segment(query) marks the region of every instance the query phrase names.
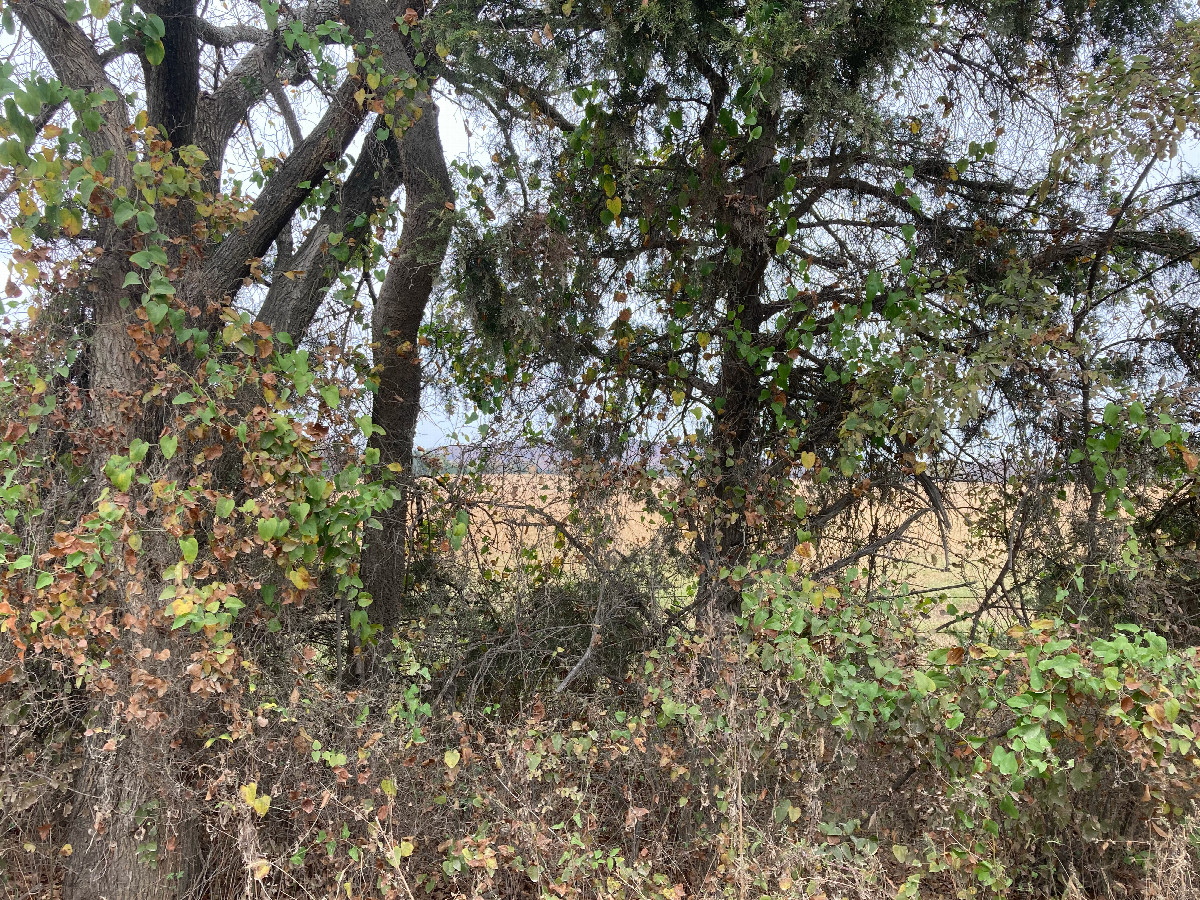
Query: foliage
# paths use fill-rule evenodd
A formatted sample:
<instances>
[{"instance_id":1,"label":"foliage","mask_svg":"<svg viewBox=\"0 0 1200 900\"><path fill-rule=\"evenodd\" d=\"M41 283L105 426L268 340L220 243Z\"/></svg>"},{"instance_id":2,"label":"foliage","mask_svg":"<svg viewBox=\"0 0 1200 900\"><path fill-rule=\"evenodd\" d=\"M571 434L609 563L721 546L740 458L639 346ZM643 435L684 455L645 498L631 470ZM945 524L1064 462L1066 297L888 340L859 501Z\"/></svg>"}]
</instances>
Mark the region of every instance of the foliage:
<instances>
[{"instance_id":1,"label":"foliage","mask_svg":"<svg viewBox=\"0 0 1200 900\"><path fill-rule=\"evenodd\" d=\"M33 39L0 68L0 217L10 250L0 361L0 880L14 896L156 898L257 896L626 898L1108 896L1194 890L1200 723L1195 282L1200 252L1189 152L1200 120L1200 25L1153 3L633 3L502 6L448 0L398 12L372 0L326 5L65 2L24 0L2 6L1 24ZM473 417L466 447L418 459L413 446L424 380ZM486 133L487 151L448 165L439 130L440 81Z\"/></svg>"}]
</instances>

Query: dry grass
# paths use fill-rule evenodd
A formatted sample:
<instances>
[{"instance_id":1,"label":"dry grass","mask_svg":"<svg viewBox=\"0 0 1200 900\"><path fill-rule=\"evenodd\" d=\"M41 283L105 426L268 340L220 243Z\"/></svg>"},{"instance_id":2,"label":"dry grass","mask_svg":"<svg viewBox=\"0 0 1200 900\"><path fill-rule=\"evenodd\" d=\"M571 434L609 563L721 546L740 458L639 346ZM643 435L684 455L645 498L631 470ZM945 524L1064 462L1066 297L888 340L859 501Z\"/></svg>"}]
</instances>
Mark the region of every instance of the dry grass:
<instances>
[{"instance_id":1,"label":"dry grass","mask_svg":"<svg viewBox=\"0 0 1200 900\"><path fill-rule=\"evenodd\" d=\"M565 564L633 553L678 539L663 533L664 522L629 495L610 495L600 501L573 493L574 483L564 475L519 473L488 475L482 490L467 496L471 504L471 536L464 551L495 572L516 567L523 552L536 551L543 562L561 558ZM932 511L917 519L899 539L885 545L858 566L870 565L872 587L906 585L910 592L928 601L931 624L936 627L954 616L945 609L961 611L973 609L1000 571L1005 547L998 544L983 546L971 532L967 514L985 500L976 486L963 485L945 498L949 528L944 527ZM913 511L890 503L866 508L840 531L831 530L818 544L800 547L797 553L805 571L818 572L861 546L893 531ZM567 545L554 540L563 527L572 535Z\"/></svg>"}]
</instances>

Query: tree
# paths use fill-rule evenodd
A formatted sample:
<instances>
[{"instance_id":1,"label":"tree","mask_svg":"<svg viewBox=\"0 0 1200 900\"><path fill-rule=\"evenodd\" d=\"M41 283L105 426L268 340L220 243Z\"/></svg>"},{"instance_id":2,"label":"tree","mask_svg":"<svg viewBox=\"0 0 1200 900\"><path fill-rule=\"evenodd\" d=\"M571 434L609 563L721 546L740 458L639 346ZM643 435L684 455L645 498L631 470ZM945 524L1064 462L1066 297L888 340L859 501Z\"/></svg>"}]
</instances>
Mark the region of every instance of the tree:
<instances>
[{"instance_id":1,"label":"tree","mask_svg":"<svg viewBox=\"0 0 1200 900\"><path fill-rule=\"evenodd\" d=\"M167 440L175 408L153 384L212 378L226 348L244 334L256 336L269 356L271 328L300 344L328 291L344 279L345 269L387 268L374 309L376 394L369 433L381 460L408 472L420 389L416 334L446 247L451 191L414 10L401 15L373 1L293 14L274 4L236 8L228 18L211 18L189 2L120 7L35 0L5 7L10 34L16 22L37 48L20 82L7 81L5 165L22 210L12 233L15 267L33 290L47 284L44 315L62 330L86 334L63 378L91 435L90 476L75 509L87 509L101 496L110 456ZM202 859L195 835L181 834L176 844L181 876L140 865L135 833L146 815L145 767L170 766L179 742L165 735L144 753L99 753L85 740L71 844L77 849L64 889L67 896L143 897L173 895L185 889ZM222 183L231 147L243 134L252 140L265 115L279 115L287 125L291 149L258 146L248 193ZM237 460L238 433L197 426L190 436L193 450L227 458L211 486L221 488L246 478L247 457ZM122 576L103 589L117 619L132 609L119 596L132 583L156 597L164 586ZM405 227L397 253L386 254L384 240L399 185L405 187ZM240 297L261 282L269 284L254 329L237 308ZM374 611L385 625L393 620L387 574L367 576L380 595ZM271 389L262 383L246 385L237 406L253 418ZM289 97L297 88L315 123L305 134ZM73 271L65 285L38 265L52 258ZM149 552L160 571L169 568L177 548L168 545ZM184 714L172 733L186 733L192 721ZM358 156L347 166L348 149L361 138ZM337 388L323 402L338 406Z\"/></svg>"},{"instance_id":2,"label":"tree","mask_svg":"<svg viewBox=\"0 0 1200 900\"><path fill-rule=\"evenodd\" d=\"M1124 490L1092 467L1099 390L1108 402L1146 393L1131 370L1117 379L1105 317L1118 308L1147 318L1137 345L1166 350L1178 332L1154 329L1166 310L1188 306L1197 237L1188 209L1194 177L1170 170L1191 116L1190 89L1176 83L1151 99L1120 72L1143 69L1151 51L1164 71L1185 71L1191 31L1180 27L1160 44L1171 11L1150 5L1046 6L1037 14L1005 4L971 6L886 3L863 8L836 4L725 4L566 12L545 26L555 50L539 56L507 43L508 63L447 77L508 123L507 145L537 147L541 164L534 173L479 175L480 245L494 258L488 278L473 247L461 268L460 306L473 311L483 339L490 318L519 323L524 308L539 322L523 333L532 362L558 371L576 399L553 410L582 434L599 423L632 441L668 446L666 469L678 478L662 506L694 540L703 601L736 612L741 582L757 557L775 559L811 537L845 535L847 518L867 505L890 504L895 515L869 542L874 552L927 515L947 527L943 494L955 479L970 478L1023 426L1052 431L1053 482L1076 481L1088 507L1085 594L1095 585L1105 490ZM1052 426L1031 403L1048 379L1057 418ZM530 246L559 246L557 260L522 266ZM824 568L825 575L872 555L853 547ZM1139 116L1147 128L1122 145L1111 135ZM1163 414L1181 399L1169 391L1150 404ZM812 479L815 493L797 497L796 483ZM1108 59L1106 75L1088 74L1094 61ZM1045 353L1074 371L1068 380ZM1118 104L1097 123L1101 102Z\"/></svg>"},{"instance_id":3,"label":"tree","mask_svg":"<svg viewBox=\"0 0 1200 900\"><path fill-rule=\"evenodd\" d=\"M1195 565L1194 336L1194 177L1172 161L1197 127L1197 27L1156 4L715 3L518 6L449 1L400 12L374 0L209 10L195 5L22 0L3 7L4 26L33 39L28 57L0 71L4 221L12 246L11 312L0 348L1 657L6 716L5 818L71 898L221 896L258 881L334 893L409 891L403 861L419 854L425 890L501 891L496 862L520 889L568 891L675 895L688 877L699 891L765 890L774 854L801 813L775 800L819 736L841 732L858 752L913 757L889 793L928 771L944 835L920 861L897 840L896 863L937 876L953 857L979 888L1005 891L1004 853L1029 862L1026 883L1065 889L1061 868L999 832L1002 817L1092 841L1064 798L1103 782L1117 758L1176 809L1188 795L1200 696L1193 658L1148 631L1191 603ZM617 535L523 501L491 504L549 525L553 548L512 547L528 596L493 591L492 572L452 556L476 524L449 476L415 481L413 443L427 342L449 353L465 398L491 409L540 377L549 388L543 412L568 450L611 490L626 478L670 525L662 542L697 580L692 600L660 601L659 561L608 553ZM986 484L974 529L1005 551L992 583L945 647L886 552L927 516L945 534L952 483L963 477ZM458 164L461 204L439 139L437 81L491 127L492 157ZM410 499L433 496L447 527L437 590L410 580ZM486 660L499 643L518 674L464 714L440 714L472 652ZM325 309L370 332L370 356L313 328ZM644 861L641 825L653 808L658 856ZM697 843L692 871L661 835ZM588 792L624 783L626 807ZM534 640L520 611L540 602ZM431 616L452 626L429 639Z\"/></svg>"}]
</instances>

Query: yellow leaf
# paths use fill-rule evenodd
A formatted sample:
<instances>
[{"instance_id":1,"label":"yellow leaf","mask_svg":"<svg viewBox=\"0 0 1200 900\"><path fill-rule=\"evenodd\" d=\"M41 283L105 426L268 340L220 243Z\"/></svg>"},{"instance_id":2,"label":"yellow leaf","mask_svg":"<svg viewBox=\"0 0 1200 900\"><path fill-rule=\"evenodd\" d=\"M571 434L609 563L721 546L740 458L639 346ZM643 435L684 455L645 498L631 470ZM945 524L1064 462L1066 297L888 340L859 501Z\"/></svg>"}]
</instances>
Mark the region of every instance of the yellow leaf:
<instances>
[{"instance_id":1,"label":"yellow leaf","mask_svg":"<svg viewBox=\"0 0 1200 900\"><path fill-rule=\"evenodd\" d=\"M380 83L380 76L378 72L372 72L367 75L367 85L373 90L377 89Z\"/></svg>"},{"instance_id":2,"label":"yellow leaf","mask_svg":"<svg viewBox=\"0 0 1200 900\"><path fill-rule=\"evenodd\" d=\"M257 795L257 785L255 781L242 786L238 791L248 805L252 805Z\"/></svg>"},{"instance_id":3,"label":"yellow leaf","mask_svg":"<svg viewBox=\"0 0 1200 900\"><path fill-rule=\"evenodd\" d=\"M250 867L254 878L260 881L266 877L270 870L271 865L268 860L260 858L251 863Z\"/></svg>"},{"instance_id":4,"label":"yellow leaf","mask_svg":"<svg viewBox=\"0 0 1200 900\"><path fill-rule=\"evenodd\" d=\"M269 795L262 795L254 800L251 805L260 818L265 816L269 809L272 797Z\"/></svg>"},{"instance_id":5,"label":"yellow leaf","mask_svg":"<svg viewBox=\"0 0 1200 900\"><path fill-rule=\"evenodd\" d=\"M399 848L400 856L406 858L413 854L415 847L413 841L406 838L400 843Z\"/></svg>"},{"instance_id":6,"label":"yellow leaf","mask_svg":"<svg viewBox=\"0 0 1200 900\"><path fill-rule=\"evenodd\" d=\"M302 590L306 590L312 586L312 581L305 567L301 566L293 570L288 573L288 578L297 589Z\"/></svg>"},{"instance_id":7,"label":"yellow leaf","mask_svg":"<svg viewBox=\"0 0 1200 900\"><path fill-rule=\"evenodd\" d=\"M171 605L171 611L173 616L182 616L191 612L195 605L192 600L184 598L178 598Z\"/></svg>"},{"instance_id":8,"label":"yellow leaf","mask_svg":"<svg viewBox=\"0 0 1200 900\"><path fill-rule=\"evenodd\" d=\"M800 459L801 465L806 468L810 469L814 467L816 463L816 459L815 454L809 451L806 451L801 454Z\"/></svg>"},{"instance_id":9,"label":"yellow leaf","mask_svg":"<svg viewBox=\"0 0 1200 900\"><path fill-rule=\"evenodd\" d=\"M388 777L381 780L381 788L383 792L389 799L393 799L396 795L397 789L394 781Z\"/></svg>"},{"instance_id":10,"label":"yellow leaf","mask_svg":"<svg viewBox=\"0 0 1200 900\"><path fill-rule=\"evenodd\" d=\"M458 750L451 749L447 751L444 756L444 762L448 768L453 769L457 766L460 760L460 754Z\"/></svg>"},{"instance_id":11,"label":"yellow leaf","mask_svg":"<svg viewBox=\"0 0 1200 900\"><path fill-rule=\"evenodd\" d=\"M67 209L62 209L60 215L61 224L65 233L69 236L73 237L79 235L82 229L82 222L80 218L73 210Z\"/></svg>"}]
</instances>

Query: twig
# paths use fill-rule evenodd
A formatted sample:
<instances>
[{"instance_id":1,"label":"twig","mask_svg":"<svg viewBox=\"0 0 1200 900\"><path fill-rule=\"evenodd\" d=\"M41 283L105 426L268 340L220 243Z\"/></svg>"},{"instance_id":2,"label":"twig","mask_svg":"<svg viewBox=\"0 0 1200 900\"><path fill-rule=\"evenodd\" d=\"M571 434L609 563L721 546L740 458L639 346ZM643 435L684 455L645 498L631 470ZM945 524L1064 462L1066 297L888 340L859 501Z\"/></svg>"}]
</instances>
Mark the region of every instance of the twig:
<instances>
[{"instance_id":1,"label":"twig","mask_svg":"<svg viewBox=\"0 0 1200 900\"><path fill-rule=\"evenodd\" d=\"M590 658L599 641L604 595L604 580L599 581L596 611L591 627L591 633L588 645L582 656L555 690L555 694L561 694L580 673Z\"/></svg>"}]
</instances>

